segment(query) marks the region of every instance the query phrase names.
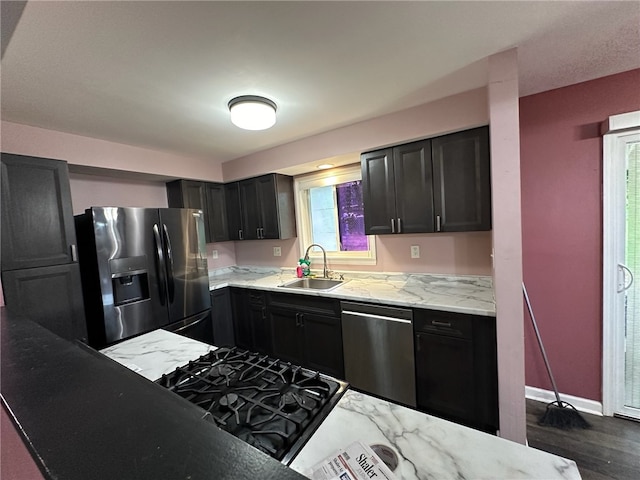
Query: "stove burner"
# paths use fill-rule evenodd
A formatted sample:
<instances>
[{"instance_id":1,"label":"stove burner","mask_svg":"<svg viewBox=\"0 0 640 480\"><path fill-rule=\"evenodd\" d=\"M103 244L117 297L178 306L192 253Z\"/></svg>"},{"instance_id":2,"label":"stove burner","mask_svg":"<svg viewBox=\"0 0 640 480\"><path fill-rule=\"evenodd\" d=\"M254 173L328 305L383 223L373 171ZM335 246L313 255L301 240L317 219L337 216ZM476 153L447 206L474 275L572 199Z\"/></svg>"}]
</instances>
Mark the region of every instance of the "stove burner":
<instances>
[{"instance_id":1,"label":"stove burner","mask_svg":"<svg viewBox=\"0 0 640 480\"><path fill-rule=\"evenodd\" d=\"M219 427L282 462L288 464L338 400L346 387L342 382L327 376L266 355L247 351L236 347L214 350L162 377L157 383L188 400L206 412L206 421L212 421Z\"/></svg>"},{"instance_id":2,"label":"stove burner","mask_svg":"<svg viewBox=\"0 0 640 480\"><path fill-rule=\"evenodd\" d=\"M224 395L219 399L219 403L222 409L226 410L230 410L234 408L234 407L238 402L238 395L237 395L233 393L229 393Z\"/></svg>"},{"instance_id":3,"label":"stove burner","mask_svg":"<svg viewBox=\"0 0 640 480\"><path fill-rule=\"evenodd\" d=\"M283 411L287 413L291 413L301 408L306 408L310 402L299 394L294 392L285 392L281 397L279 402L279 406Z\"/></svg>"},{"instance_id":4,"label":"stove burner","mask_svg":"<svg viewBox=\"0 0 640 480\"><path fill-rule=\"evenodd\" d=\"M223 365L216 365L212 367L209 371L209 375L214 378L221 377L225 377L230 375L233 371L233 370L230 366L222 364Z\"/></svg>"}]
</instances>

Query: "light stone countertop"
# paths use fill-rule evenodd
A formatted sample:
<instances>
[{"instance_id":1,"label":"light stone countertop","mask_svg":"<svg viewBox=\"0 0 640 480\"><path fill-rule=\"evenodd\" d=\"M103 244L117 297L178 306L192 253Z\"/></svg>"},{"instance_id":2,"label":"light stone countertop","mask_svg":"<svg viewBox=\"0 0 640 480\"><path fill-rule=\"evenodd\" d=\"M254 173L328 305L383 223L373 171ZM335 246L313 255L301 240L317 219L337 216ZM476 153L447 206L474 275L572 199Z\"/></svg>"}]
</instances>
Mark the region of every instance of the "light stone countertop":
<instances>
[{"instance_id":1,"label":"light stone countertop","mask_svg":"<svg viewBox=\"0 0 640 480\"><path fill-rule=\"evenodd\" d=\"M305 290L280 287L286 283L296 279L293 269L279 269L259 267L239 267L235 266L210 272L209 278L211 290L228 286L259 289L268 291L319 296L344 300L361 301L386 305L422 308L486 316L495 316L495 304L491 276L463 276L422 274L344 272L344 283L331 291Z\"/></svg>"},{"instance_id":2,"label":"light stone countertop","mask_svg":"<svg viewBox=\"0 0 640 480\"><path fill-rule=\"evenodd\" d=\"M310 477L311 469L336 451L356 441L361 441L367 445L381 444L391 448L398 457L398 466L393 473L398 480L435 479L441 480L452 479L580 479L580 474L574 461L570 460L453 423L348 389L341 399L291 464L290 468Z\"/></svg>"},{"instance_id":3,"label":"light stone countertop","mask_svg":"<svg viewBox=\"0 0 640 480\"><path fill-rule=\"evenodd\" d=\"M368 445L381 444L390 448L397 454L399 462L394 474L398 480L433 479L581 479L575 462L450 422L348 389L291 464L291 468L305 475L309 474L309 469L337 450L355 441L362 441ZM154 381L178 367L205 354L216 347L162 330L157 330L106 348L101 352L148 379Z\"/></svg>"},{"instance_id":4,"label":"light stone countertop","mask_svg":"<svg viewBox=\"0 0 640 480\"><path fill-rule=\"evenodd\" d=\"M217 347L160 329L126 340L99 351L105 355L137 373L152 381L159 379L163 374L170 373L178 367L186 364L190 361L196 359L212 350L216 351Z\"/></svg>"}]
</instances>

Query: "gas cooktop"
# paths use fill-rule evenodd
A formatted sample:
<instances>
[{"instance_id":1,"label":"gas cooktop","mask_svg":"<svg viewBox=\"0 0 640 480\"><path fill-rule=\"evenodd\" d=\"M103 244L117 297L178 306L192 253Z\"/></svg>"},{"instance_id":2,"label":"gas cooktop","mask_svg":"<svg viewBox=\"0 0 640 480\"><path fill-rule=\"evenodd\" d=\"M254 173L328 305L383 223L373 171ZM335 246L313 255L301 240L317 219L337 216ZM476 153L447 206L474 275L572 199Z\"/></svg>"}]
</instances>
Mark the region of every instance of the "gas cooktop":
<instances>
[{"instance_id":1,"label":"gas cooktop","mask_svg":"<svg viewBox=\"0 0 640 480\"><path fill-rule=\"evenodd\" d=\"M164 376L156 382L203 409L203 417L214 422L221 428L271 456L288 465L339 399L346 388L347 384L331 377L267 356L233 347L214 350Z\"/></svg>"}]
</instances>

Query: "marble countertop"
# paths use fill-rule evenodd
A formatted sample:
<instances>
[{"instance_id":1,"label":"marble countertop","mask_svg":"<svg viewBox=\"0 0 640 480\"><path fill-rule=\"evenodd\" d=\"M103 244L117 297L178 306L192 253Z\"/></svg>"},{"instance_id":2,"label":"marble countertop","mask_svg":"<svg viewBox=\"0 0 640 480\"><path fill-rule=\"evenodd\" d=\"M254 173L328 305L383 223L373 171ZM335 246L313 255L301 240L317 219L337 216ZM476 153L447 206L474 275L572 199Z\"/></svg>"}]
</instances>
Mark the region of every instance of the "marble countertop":
<instances>
[{"instance_id":1,"label":"marble countertop","mask_svg":"<svg viewBox=\"0 0 640 480\"><path fill-rule=\"evenodd\" d=\"M170 373L178 367L198 358L212 350L218 349L217 347L163 330L159 329L119 343L99 351L113 360L152 381L159 379L163 374Z\"/></svg>"},{"instance_id":2,"label":"marble countertop","mask_svg":"<svg viewBox=\"0 0 640 480\"><path fill-rule=\"evenodd\" d=\"M381 444L391 448L398 457L399 462L394 474L398 480L435 479L581 479L578 469L573 461L468 428L354 391L348 390L289 467L308 476L312 467L339 449L347 446L355 441L361 441L369 445Z\"/></svg>"},{"instance_id":3,"label":"marble countertop","mask_svg":"<svg viewBox=\"0 0 640 480\"><path fill-rule=\"evenodd\" d=\"M228 286L250 288L278 292L303 294L397 306L424 308L469 314L488 316L495 316L495 305L491 276L461 276L426 274L396 274L349 272L344 273L344 283L330 291L304 290L280 287L295 278L293 269L275 269L255 267L230 267L210 272L210 290Z\"/></svg>"},{"instance_id":4,"label":"marble countertop","mask_svg":"<svg viewBox=\"0 0 640 480\"><path fill-rule=\"evenodd\" d=\"M389 446L397 455L400 463L394 473L398 480L433 479L581 479L575 462L478 431L348 389L341 399L291 464L291 468L304 475L308 475L311 468L335 451L355 441ZM215 347L159 329L100 351L106 355L151 380L155 380L165 373L204 354Z\"/></svg>"}]
</instances>

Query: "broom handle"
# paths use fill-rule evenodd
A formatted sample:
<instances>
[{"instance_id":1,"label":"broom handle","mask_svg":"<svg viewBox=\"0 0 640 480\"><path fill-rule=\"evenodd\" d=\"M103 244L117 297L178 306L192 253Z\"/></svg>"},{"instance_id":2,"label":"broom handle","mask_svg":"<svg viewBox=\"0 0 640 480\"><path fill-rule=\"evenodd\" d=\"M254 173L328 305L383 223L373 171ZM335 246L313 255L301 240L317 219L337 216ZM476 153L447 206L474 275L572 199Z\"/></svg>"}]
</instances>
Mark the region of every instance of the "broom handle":
<instances>
[{"instance_id":1,"label":"broom handle","mask_svg":"<svg viewBox=\"0 0 640 480\"><path fill-rule=\"evenodd\" d=\"M536 335L539 346L553 387L556 399L560 408L562 405L558 391L550 366L542 341L533 312L524 282L523 281L522 286L524 296L529 313Z\"/></svg>"}]
</instances>

